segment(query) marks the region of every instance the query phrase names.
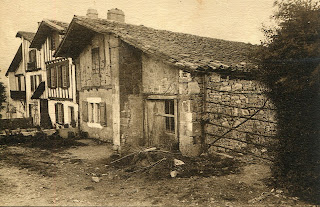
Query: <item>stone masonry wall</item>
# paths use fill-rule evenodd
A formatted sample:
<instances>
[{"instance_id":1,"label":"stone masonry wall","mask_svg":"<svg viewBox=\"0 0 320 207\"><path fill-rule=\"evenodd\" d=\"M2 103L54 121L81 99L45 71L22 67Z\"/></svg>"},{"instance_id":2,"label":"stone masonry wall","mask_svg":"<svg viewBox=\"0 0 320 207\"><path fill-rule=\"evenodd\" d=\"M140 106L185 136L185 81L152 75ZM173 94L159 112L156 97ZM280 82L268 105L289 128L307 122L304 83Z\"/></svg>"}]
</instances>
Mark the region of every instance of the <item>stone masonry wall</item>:
<instances>
[{"instance_id":1,"label":"stone masonry wall","mask_svg":"<svg viewBox=\"0 0 320 207\"><path fill-rule=\"evenodd\" d=\"M178 109L179 107L179 146L180 150L184 155L189 156L197 156L201 153L203 142L202 126L201 123L203 111L203 97L204 93L203 80L203 76L199 74L192 74L184 71L180 71L179 76L179 91L180 97Z\"/></svg>"},{"instance_id":2,"label":"stone masonry wall","mask_svg":"<svg viewBox=\"0 0 320 207\"><path fill-rule=\"evenodd\" d=\"M204 118L213 124L206 124L206 132L217 136L216 137L208 135L205 136L205 143L210 143L220 137L231 128L238 125L248 117L256 112L258 108L262 107L267 98L264 94L265 88L257 82L252 80L236 79L230 79L229 76L223 76L214 73L206 77L207 89L206 112ZM268 100L264 108L248 121L236 129L225 135L225 137L234 138L232 139L226 139L222 138L214 144L233 149L239 149L248 147L255 153L257 151L264 152L268 149L260 145L268 145L275 142L275 139L271 137L275 134L276 126L276 117L273 104ZM243 140L243 141L255 143L256 145L247 144L233 139ZM224 148L217 148L220 150Z\"/></svg>"},{"instance_id":3,"label":"stone masonry wall","mask_svg":"<svg viewBox=\"0 0 320 207\"><path fill-rule=\"evenodd\" d=\"M122 144L126 144L137 145L142 142L143 136L143 99L141 94L142 88L142 69L141 52L135 48L121 41L119 49L119 74L120 96L120 126L121 140Z\"/></svg>"}]
</instances>

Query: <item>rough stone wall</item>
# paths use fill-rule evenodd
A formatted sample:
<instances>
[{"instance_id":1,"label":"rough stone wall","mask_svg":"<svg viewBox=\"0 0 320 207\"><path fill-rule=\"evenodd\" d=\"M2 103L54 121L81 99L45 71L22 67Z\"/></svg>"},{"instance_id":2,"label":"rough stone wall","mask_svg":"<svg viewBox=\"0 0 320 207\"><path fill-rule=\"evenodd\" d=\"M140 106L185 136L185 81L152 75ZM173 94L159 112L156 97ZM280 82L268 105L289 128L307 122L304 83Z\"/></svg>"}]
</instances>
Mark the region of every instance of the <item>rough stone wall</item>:
<instances>
[{"instance_id":1,"label":"rough stone wall","mask_svg":"<svg viewBox=\"0 0 320 207\"><path fill-rule=\"evenodd\" d=\"M187 72L180 71L179 76L179 92L180 96L178 108L179 108L179 146L180 150L184 155L191 156L197 156L201 153L203 141L203 131L201 123L203 111L204 80L202 75L198 74L191 74Z\"/></svg>"},{"instance_id":2,"label":"rough stone wall","mask_svg":"<svg viewBox=\"0 0 320 207\"><path fill-rule=\"evenodd\" d=\"M143 86L143 93L148 94L168 94L166 95L178 94L178 84L179 70L170 66L166 64L161 61L146 55L142 55L142 68L143 78L142 82Z\"/></svg>"},{"instance_id":3,"label":"rough stone wall","mask_svg":"<svg viewBox=\"0 0 320 207\"><path fill-rule=\"evenodd\" d=\"M258 108L262 107L267 98L264 94L265 88L257 82L252 80L236 79L232 79L228 76L222 76L214 73L207 76L206 81L207 85L206 104L205 108L208 113L205 114L204 118L210 121L214 125L207 124L205 131L211 134L218 135L217 137L206 135L206 144L210 143L221 136L231 128L237 126L248 117L256 112ZM273 138L269 137L275 134L276 126L276 120L274 107L270 101L268 100L264 108L248 121L236 129L225 135L225 137L228 137L258 144L267 145L275 141ZM230 139L221 139L214 144L234 149L239 149L245 147L251 147L252 150L263 149L263 147L244 143Z\"/></svg>"},{"instance_id":4,"label":"rough stone wall","mask_svg":"<svg viewBox=\"0 0 320 207\"><path fill-rule=\"evenodd\" d=\"M119 53L119 74L120 96L120 126L121 140L123 144L137 145L142 142L143 136L143 99L141 94L142 88L142 69L141 52L135 48L123 42L120 42Z\"/></svg>"}]
</instances>

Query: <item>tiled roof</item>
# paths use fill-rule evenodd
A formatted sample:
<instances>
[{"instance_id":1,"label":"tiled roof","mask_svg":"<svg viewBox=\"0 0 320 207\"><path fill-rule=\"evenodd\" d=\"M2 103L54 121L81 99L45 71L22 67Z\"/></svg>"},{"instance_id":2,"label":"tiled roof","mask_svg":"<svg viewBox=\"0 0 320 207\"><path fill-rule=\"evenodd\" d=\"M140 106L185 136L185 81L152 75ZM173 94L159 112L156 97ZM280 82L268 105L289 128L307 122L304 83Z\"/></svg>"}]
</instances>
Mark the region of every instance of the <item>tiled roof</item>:
<instances>
[{"instance_id":1,"label":"tiled roof","mask_svg":"<svg viewBox=\"0 0 320 207\"><path fill-rule=\"evenodd\" d=\"M72 21L65 37L56 54L56 56L69 56L70 47L77 47L79 40L75 41L72 38L75 38L75 34L72 35L68 34L73 32L73 27L77 24L83 27L98 33L113 33L125 42L139 49L148 54L153 54L159 56L167 62L175 65L181 68L185 68L193 70L200 69L221 69L230 68L244 70L248 67L249 58L248 53L254 46L250 44L198 36L194 35L154 29L148 27L116 22L103 19L92 19L79 16L75 16ZM79 51L79 48L75 48L74 51ZM63 44L66 42L70 42L68 44ZM74 41L74 44L70 43Z\"/></svg>"},{"instance_id":2,"label":"tiled roof","mask_svg":"<svg viewBox=\"0 0 320 207\"><path fill-rule=\"evenodd\" d=\"M32 42L33 39L35 35L35 33L23 31L18 31L16 35L16 37L22 38L20 37L22 37L27 40L27 41Z\"/></svg>"},{"instance_id":3,"label":"tiled roof","mask_svg":"<svg viewBox=\"0 0 320 207\"><path fill-rule=\"evenodd\" d=\"M48 35L49 35L53 32L51 31L55 31L62 35L65 34L66 31L68 27L68 23L62 22L56 20L52 20L44 19L40 24L36 33L31 43L30 47L33 48L41 48L41 46L45 41Z\"/></svg>"},{"instance_id":4,"label":"tiled roof","mask_svg":"<svg viewBox=\"0 0 320 207\"><path fill-rule=\"evenodd\" d=\"M9 72L15 72L17 70L22 59L22 44L20 44L19 48L16 53L7 71L5 75L8 76Z\"/></svg>"},{"instance_id":5,"label":"tiled roof","mask_svg":"<svg viewBox=\"0 0 320 207\"><path fill-rule=\"evenodd\" d=\"M55 20L47 20L49 19L43 21L48 21L53 23L58 26L63 28L64 31L66 31L69 25L68 23L63 22Z\"/></svg>"}]
</instances>

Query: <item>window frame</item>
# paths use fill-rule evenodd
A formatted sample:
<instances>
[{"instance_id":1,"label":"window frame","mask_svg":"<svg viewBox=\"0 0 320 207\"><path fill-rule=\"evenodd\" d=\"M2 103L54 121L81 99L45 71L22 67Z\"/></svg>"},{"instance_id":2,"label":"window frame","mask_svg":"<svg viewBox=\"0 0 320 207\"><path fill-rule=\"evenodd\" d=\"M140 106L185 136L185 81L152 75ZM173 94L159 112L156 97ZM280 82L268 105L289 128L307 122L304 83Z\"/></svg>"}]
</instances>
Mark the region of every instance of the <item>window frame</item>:
<instances>
[{"instance_id":1,"label":"window frame","mask_svg":"<svg viewBox=\"0 0 320 207\"><path fill-rule=\"evenodd\" d=\"M167 99L165 100L164 101L164 106L165 110L163 115L162 113L162 116L165 117L165 129L167 133L171 133L174 134L176 133L176 129L175 110L175 101L172 99Z\"/></svg>"}]
</instances>

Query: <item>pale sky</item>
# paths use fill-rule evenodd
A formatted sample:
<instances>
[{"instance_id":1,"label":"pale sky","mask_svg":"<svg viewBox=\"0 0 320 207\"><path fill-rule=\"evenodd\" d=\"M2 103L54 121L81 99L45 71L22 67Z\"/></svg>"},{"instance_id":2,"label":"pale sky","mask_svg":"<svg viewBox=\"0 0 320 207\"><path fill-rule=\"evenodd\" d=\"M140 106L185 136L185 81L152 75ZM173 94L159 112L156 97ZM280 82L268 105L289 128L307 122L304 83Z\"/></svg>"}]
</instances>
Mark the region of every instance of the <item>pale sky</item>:
<instances>
[{"instance_id":1,"label":"pale sky","mask_svg":"<svg viewBox=\"0 0 320 207\"><path fill-rule=\"evenodd\" d=\"M2 78L8 68L20 44L19 38L14 38L18 30L25 31L36 32L38 22L45 18L58 20L70 23L74 14L85 16L88 7L97 9L100 18L106 18L108 9L117 8L123 10L125 14L126 22L132 24L143 25L154 28L186 33L228 40L245 42L254 44L258 44L263 37L261 29L263 23L268 23L273 11L273 0L0 0L0 69Z\"/></svg>"}]
</instances>

